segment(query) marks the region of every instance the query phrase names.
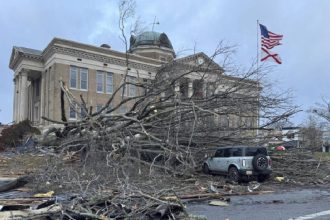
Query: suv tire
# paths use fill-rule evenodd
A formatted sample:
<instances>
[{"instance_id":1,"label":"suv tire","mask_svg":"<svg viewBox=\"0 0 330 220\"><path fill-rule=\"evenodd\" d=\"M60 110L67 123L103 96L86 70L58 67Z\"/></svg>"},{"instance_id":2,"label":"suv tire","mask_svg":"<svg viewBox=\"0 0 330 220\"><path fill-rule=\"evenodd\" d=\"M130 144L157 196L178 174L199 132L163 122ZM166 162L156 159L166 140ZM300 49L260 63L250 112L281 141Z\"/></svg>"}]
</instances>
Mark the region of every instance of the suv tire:
<instances>
[{"instance_id":1,"label":"suv tire","mask_svg":"<svg viewBox=\"0 0 330 220\"><path fill-rule=\"evenodd\" d=\"M240 175L238 170L235 166L231 166L228 171L228 177L231 181L238 182L241 180L241 175Z\"/></svg>"},{"instance_id":2,"label":"suv tire","mask_svg":"<svg viewBox=\"0 0 330 220\"><path fill-rule=\"evenodd\" d=\"M202 169L204 174L210 174L210 171L208 166L205 162L203 165L203 168Z\"/></svg>"},{"instance_id":3,"label":"suv tire","mask_svg":"<svg viewBox=\"0 0 330 220\"><path fill-rule=\"evenodd\" d=\"M266 155L260 154L256 154L258 155L254 156L253 161L252 159L253 168L258 171L263 171L267 169L268 165L268 159Z\"/></svg>"}]
</instances>

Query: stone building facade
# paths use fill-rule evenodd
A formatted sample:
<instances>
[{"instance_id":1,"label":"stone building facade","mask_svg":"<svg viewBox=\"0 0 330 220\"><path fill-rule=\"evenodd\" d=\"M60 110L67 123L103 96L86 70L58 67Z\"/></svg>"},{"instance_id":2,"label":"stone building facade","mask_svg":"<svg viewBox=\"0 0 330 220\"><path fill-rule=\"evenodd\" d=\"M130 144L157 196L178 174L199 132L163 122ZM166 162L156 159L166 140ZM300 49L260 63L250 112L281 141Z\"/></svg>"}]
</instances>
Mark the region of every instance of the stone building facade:
<instances>
[{"instance_id":1,"label":"stone building facade","mask_svg":"<svg viewBox=\"0 0 330 220\"><path fill-rule=\"evenodd\" d=\"M63 39L54 38L43 51L22 47L13 47L9 66L14 72L14 105L13 118L16 123L26 119L30 120L33 124L43 126L51 123L42 119L42 116L61 122L61 100L60 96L61 90L60 81L64 82L72 94L77 98L81 95L86 102L87 106L92 106L95 111L100 109L108 100L113 93L121 84L124 74L128 71L128 81L144 81L153 80L160 68L173 61L190 66L203 65L207 60L209 68L218 70L209 74L207 80L204 75L204 80L211 82L215 75L223 74L220 67L204 54L200 53L177 59L171 43L165 33L145 32L137 36L131 36L129 54L113 50L107 45L95 46ZM189 74L181 83L187 86L175 85L174 90L190 97L197 88L201 96L205 96L207 91L206 84L200 81L201 76L197 73ZM70 120L77 120L80 116L78 111L74 111L67 102L65 102L66 118ZM142 91L129 84L125 89L124 96L129 97L139 95ZM118 112L125 112L132 103L128 103L119 108ZM114 99L112 105L118 104L122 98L118 93ZM223 76L226 82L236 81L232 78ZM221 88L225 90L228 83L223 83Z\"/></svg>"}]
</instances>

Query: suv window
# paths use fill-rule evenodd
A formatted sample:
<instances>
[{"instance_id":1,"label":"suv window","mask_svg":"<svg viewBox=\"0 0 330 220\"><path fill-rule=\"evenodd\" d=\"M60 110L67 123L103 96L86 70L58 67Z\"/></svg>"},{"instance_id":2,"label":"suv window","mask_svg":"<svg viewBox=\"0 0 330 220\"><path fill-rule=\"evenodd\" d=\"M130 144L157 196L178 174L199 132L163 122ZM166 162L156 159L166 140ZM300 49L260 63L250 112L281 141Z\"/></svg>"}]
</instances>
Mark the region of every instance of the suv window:
<instances>
[{"instance_id":1,"label":"suv window","mask_svg":"<svg viewBox=\"0 0 330 220\"><path fill-rule=\"evenodd\" d=\"M216 150L214 157L223 157L224 150L223 149L220 149Z\"/></svg>"},{"instance_id":2,"label":"suv window","mask_svg":"<svg viewBox=\"0 0 330 220\"><path fill-rule=\"evenodd\" d=\"M230 157L231 153L231 149L224 149L224 157Z\"/></svg>"},{"instance_id":3,"label":"suv window","mask_svg":"<svg viewBox=\"0 0 330 220\"><path fill-rule=\"evenodd\" d=\"M247 147L245 150L245 156L254 156L258 154L262 154L268 156L266 148L260 147Z\"/></svg>"},{"instance_id":4,"label":"suv window","mask_svg":"<svg viewBox=\"0 0 330 220\"><path fill-rule=\"evenodd\" d=\"M243 155L243 151L242 148L233 148L232 151L232 156L235 157L241 157Z\"/></svg>"}]
</instances>

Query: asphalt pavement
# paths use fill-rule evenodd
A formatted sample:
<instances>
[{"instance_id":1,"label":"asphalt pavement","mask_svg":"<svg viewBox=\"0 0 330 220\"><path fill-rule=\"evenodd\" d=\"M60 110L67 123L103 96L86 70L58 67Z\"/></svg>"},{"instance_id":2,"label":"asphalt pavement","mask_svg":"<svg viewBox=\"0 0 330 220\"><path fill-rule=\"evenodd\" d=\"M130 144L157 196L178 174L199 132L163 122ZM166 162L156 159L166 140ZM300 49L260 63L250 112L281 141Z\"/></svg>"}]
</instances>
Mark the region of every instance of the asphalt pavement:
<instances>
[{"instance_id":1,"label":"asphalt pavement","mask_svg":"<svg viewBox=\"0 0 330 220\"><path fill-rule=\"evenodd\" d=\"M330 187L321 187L323 188L318 188L283 190L276 193L260 195L236 196L231 197L231 201L227 207L219 206L212 206L207 203L209 202L190 204L188 206L188 212L195 215L202 215L206 216L208 220L286 220L305 220L309 219L324 220L330 220Z\"/></svg>"}]
</instances>

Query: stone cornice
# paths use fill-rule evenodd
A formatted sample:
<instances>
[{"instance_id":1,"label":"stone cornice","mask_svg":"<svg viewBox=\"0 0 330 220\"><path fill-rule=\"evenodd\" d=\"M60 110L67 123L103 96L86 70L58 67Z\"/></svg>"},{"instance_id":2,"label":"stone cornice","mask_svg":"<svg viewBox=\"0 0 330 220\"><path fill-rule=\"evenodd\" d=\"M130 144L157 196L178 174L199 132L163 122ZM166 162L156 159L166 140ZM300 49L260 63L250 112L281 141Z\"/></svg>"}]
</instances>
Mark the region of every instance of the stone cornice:
<instances>
[{"instance_id":1,"label":"stone cornice","mask_svg":"<svg viewBox=\"0 0 330 220\"><path fill-rule=\"evenodd\" d=\"M26 53L21 52L19 51L14 47L12 51L11 57L10 60L9 67L13 70L15 70L20 62L24 59L36 61L41 62L43 62L43 57L41 55L37 55Z\"/></svg>"},{"instance_id":2,"label":"stone cornice","mask_svg":"<svg viewBox=\"0 0 330 220\"><path fill-rule=\"evenodd\" d=\"M42 55L46 62L52 55L56 53L73 56L79 58L84 59L88 59L115 65L126 66L126 54L116 51L109 49L94 46L66 40L54 38L43 52ZM145 70L149 72L156 72L161 64L159 61L152 59L143 57L138 55L128 54L129 66L131 68Z\"/></svg>"},{"instance_id":3,"label":"stone cornice","mask_svg":"<svg viewBox=\"0 0 330 220\"><path fill-rule=\"evenodd\" d=\"M58 46L54 45L47 50L47 53L43 54L44 58L44 60L48 60L52 55L57 53L71 56L83 59L86 59L93 60L109 64L124 66L126 66L126 60L117 58L89 52L83 51L77 49ZM156 72L158 69L158 67L136 62L129 60L129 67L137 69L145 70L149 72Z\"/></svg>"}]
</instances>

